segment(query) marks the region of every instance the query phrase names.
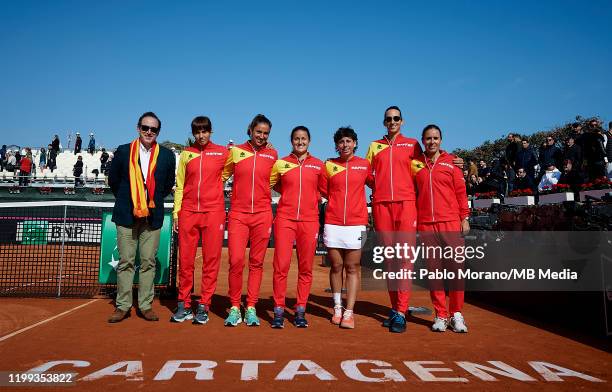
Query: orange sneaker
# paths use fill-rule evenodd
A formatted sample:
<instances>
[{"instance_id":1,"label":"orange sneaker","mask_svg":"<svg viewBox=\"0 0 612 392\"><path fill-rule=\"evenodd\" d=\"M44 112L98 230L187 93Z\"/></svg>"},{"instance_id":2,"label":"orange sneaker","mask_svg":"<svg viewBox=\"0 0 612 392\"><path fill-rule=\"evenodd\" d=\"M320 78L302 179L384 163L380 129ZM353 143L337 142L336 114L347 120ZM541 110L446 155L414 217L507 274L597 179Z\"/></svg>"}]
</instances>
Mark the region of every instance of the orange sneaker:
<instances>
[{"instance_id":1,"label":"orange sneaker","mask_svg":"<svg viewBox=\"0 0 612 392\"><path fill-rule=\"evenodd\" d=\"M354 329L355 326L353 312L351 311L346 311L343 316L340 325L341 328L350 329Z\"/></svg>"},{"instance_id":2,"label":"orange sneaker","mask_svg":"<svg viewBox=\"0 0 612 392\"><path fill-rule=\"evenodd\" d=\"M342 318L342 306L340 305L335 305L333 309L334 312L332 317L331 319L331 323L335 325L340 325Z\"/></svg>"}]
</instances>

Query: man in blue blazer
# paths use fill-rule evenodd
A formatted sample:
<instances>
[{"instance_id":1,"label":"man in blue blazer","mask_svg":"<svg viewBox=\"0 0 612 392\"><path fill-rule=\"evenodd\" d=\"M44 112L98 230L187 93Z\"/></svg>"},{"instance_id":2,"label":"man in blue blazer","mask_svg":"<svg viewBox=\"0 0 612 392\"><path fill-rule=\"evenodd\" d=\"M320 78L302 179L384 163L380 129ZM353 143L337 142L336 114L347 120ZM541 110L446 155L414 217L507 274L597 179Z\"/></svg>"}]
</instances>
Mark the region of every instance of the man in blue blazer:
<instances>
[{"instance_id":1,"label":"man in blue blazer","mask_svg":"<svg viewBox=\"0 0 612 392\"><path fill-rule=\"evenodd\" d=\"M160 238L160 231L164 216L164 198L171 192L175 182L175 156L170 150L158 144L156 140L161 128L161 120L152 112L146 112L139 118L137 126L138 138L130 143L119 146L114 154L108 178L109 185L116 198L112 219L117 228L117 242L120 258L117 270L117 288L116 309L107 321L111 323L119 322L128 316L132 305L132 292L136 251L139 247L140 259L138 307L144 319L150 321L160 320L152 308L156 259Z\"/></svg>"}]
</instances>

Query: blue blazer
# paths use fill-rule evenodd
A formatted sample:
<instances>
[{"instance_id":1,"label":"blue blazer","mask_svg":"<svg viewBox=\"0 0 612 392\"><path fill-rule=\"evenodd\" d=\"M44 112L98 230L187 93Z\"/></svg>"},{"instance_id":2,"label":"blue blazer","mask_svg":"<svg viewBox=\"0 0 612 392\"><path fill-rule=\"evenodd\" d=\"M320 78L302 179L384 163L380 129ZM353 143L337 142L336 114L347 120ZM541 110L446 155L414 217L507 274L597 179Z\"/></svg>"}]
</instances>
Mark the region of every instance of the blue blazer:
<instances>
[{"instance_id":1,"label":"blue blazer","mask_svg":"<svg viewBox=\"0 0 612 392\"><path fill-rule=\"evenodd\" d=\"M129 174L129 166L130 144L119 145L112 160L108 179L109 185L116 199L113 211L112 220L115 224L128 227L132 226L134 222L133 209L133 204L131 198ZM170 150L158 144L160 148L157 163L157 167L154 174L156 183L154 197L155 207L147 219L152 229L160 229L163 223L164 209L164 198L170 194L175 183L175 156Z\"/></svg>"}]
</instances>

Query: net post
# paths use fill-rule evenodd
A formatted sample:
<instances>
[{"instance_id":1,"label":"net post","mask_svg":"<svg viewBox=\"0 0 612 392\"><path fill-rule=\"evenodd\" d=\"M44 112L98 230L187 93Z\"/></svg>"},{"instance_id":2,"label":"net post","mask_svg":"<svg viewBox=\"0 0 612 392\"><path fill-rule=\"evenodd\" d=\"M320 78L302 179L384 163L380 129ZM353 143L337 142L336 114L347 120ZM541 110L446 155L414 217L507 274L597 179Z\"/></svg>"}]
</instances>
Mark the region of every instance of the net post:
<instances>
[{"instance_id":1,"label":"net post","mask_svg":"<svg viewBox=\"0 0 612 392\"><path fill-rule=\"evenodd\" d=\"M68 204L64 204L64 209L62 229L60 233L62 239L61 248L60 266L58 280L58 288L57 297L61 297L61 289L63 270L63 266L65 250L65 236L66 228L67 210Z\"/></svg>"}]
</instances>

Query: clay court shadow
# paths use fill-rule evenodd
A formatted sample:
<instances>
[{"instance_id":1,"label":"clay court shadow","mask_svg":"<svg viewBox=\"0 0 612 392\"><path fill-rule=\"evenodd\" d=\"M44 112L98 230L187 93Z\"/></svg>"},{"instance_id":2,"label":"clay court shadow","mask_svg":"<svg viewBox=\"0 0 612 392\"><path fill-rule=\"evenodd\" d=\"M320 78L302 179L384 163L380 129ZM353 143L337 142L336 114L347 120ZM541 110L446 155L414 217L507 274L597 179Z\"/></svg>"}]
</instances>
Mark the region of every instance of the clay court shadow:
<instances>
[{"instance_id":1,"label":"clay court shadow","mask_svg":"<svg viewBox=\"0 0 612 392\"><path fill-rule=\"evenodd\" d=\"M389 311L389 307L363 300L357 300L355 304L355 313L362 316L369 317L380 323L381 323L388 317ZM325 318L331 318L332 299L328 296L322 296L311 294L309 298L310 302L321 306L325 311ZM429 328L431 325L431 321L410 315L408 315L407 322L426 326Z\"/></svg>"}]
</instances>

